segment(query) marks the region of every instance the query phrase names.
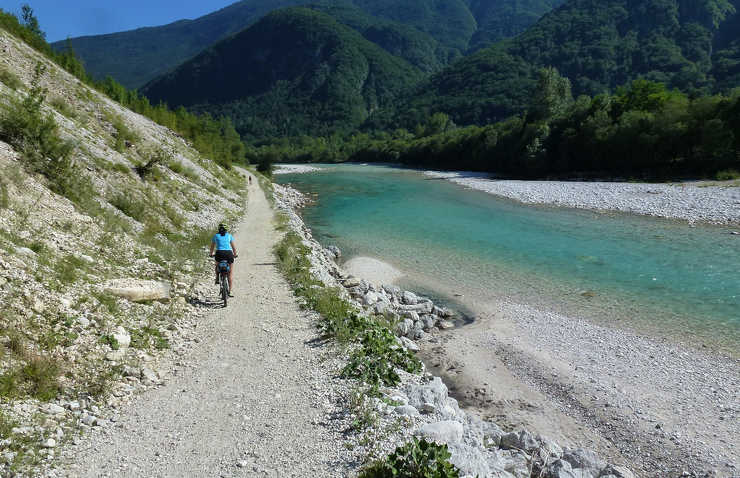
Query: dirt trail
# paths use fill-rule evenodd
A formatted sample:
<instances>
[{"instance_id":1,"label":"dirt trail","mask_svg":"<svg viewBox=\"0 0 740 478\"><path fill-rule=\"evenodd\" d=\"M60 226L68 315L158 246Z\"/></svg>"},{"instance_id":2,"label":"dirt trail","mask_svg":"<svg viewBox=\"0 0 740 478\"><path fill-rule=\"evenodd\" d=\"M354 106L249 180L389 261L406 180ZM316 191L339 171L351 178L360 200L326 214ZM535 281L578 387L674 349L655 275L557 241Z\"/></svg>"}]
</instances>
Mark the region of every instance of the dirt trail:
<instances>
[{"instance_id":1,"label":"dirt trail","mask_svg":"<svg viewBox=\"0 0 740 478\"><path fill-rule=\"evenodd\" d=\"M235 236L240 255L235 268L235 295L228 307L206 315L201 343L188 359L193 368L181 369L158 389L148 392L124 409L112 428L95 433L81 444L69 476L91 477L108 476L186 477L191 476L310 476L333 477L346 475L341 432L325 417L335 411L337 398L330 395L333 367L320 362L322 354L310 347L316 333L309 316L300 311L288 286L275 267L272 247L280 236L273 226L273 212L259 186L250 186L248 213Z\"/></svg>"}]
</instances>

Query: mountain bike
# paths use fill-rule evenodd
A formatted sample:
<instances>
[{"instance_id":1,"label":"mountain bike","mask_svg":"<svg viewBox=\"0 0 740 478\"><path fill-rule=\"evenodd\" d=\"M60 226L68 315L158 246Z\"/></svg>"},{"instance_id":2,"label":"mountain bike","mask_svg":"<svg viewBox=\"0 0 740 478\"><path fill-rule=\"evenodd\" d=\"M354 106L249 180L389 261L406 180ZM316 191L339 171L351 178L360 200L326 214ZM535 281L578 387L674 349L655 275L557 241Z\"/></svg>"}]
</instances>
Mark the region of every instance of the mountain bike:
<instances>
[{"instance_id":1,"label":"mountain bike","mask_svg":"<svg viewBox=\"0 0 740 478\"><path fill-rule=\"evenodd\" d=\"M227 304L230 292L229 287L228 275L230 270L230 266L228 262L224 260L218 263L218 269L220 290L220 294L223 301L223 306L227 308Z\"/></svg>"}]
</instances>

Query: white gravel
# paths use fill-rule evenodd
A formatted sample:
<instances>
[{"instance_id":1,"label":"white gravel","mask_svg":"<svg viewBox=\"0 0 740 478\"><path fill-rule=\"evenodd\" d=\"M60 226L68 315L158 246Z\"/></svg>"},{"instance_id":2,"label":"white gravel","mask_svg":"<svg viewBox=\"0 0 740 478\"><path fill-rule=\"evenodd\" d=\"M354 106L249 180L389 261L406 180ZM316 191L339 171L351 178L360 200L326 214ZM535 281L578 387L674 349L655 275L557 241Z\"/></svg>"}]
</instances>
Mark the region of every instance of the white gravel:
<instances>
[{"instance_id":1,"label":"white gravel","mask_svg":"<svg viewBox=\"0 0 740 478\"><path fill-rule=\"evenodd\" d=\"M293 174L306 173L311 172L320 171L320 169L312 166L301 164L280 164L276 166L274 174Z\"/></svg>"},{"instance_id":2,"label":"white gravel","mask_svg":"<svg viewBox=\"0 0 740 478\"><path fill-rule=\"evenodd\" d=\"M705 222L721 224L740 224L740 187L709 185L698 183L652 184L647 183L556 181L531 181L491 179L485 173L425 171L428 176L447 180L467 187L530 204L543 204L565 207L616 211L685 220L692 222Z\"/></svg>"}]
</instances>

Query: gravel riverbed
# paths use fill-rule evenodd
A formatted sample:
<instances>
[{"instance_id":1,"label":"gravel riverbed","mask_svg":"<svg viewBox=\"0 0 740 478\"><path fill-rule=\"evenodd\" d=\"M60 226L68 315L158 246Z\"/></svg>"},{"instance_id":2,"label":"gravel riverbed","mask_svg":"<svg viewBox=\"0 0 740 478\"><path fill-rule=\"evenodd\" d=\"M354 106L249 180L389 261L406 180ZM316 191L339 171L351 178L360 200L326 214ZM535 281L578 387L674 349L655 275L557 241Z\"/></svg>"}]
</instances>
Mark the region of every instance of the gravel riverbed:
<instances>
[{"instance_id":1,"label":"gravel riverbed","mask_svg":"<svg viewBox=\"0 0 740 478\"><path fill-rule=\"evenodd\" d=\"M740 187L735 183L683 183L667 184L607 182L555 181L530 181L491 179L488 174L467 172L446 172L428 171L424 173L431 177L448 180L467 187L526 203L623 212L685 220L691 222L703 222L732 225L740 225Z\"/></svg>"}]
</instances>

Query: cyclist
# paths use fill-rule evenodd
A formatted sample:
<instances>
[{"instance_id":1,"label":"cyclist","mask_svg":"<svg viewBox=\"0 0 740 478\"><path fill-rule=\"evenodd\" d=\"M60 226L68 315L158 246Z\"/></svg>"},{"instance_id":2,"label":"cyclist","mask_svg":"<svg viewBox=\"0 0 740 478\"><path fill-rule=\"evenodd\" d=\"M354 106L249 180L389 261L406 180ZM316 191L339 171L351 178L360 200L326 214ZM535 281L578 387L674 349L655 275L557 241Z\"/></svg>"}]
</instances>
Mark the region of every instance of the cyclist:
<instances>
[{"instance_id":1,"label":"cyclist","mask_svg":"<svg viewBox=\"0 0 740 478\"><path fill-rule=\"evenodd\" d=\"M233 281L234 259L238 257L233 236L227 231L227 227L223 224L219 224L217 234L213 236L210 247L210 257L215 257L216 284L219 284L219 275L218 264L222 261L226 261L231 265L228 273L229 291L229 296L232 296L231 292L233 289Z\"/></svg>"}]
</instances>

